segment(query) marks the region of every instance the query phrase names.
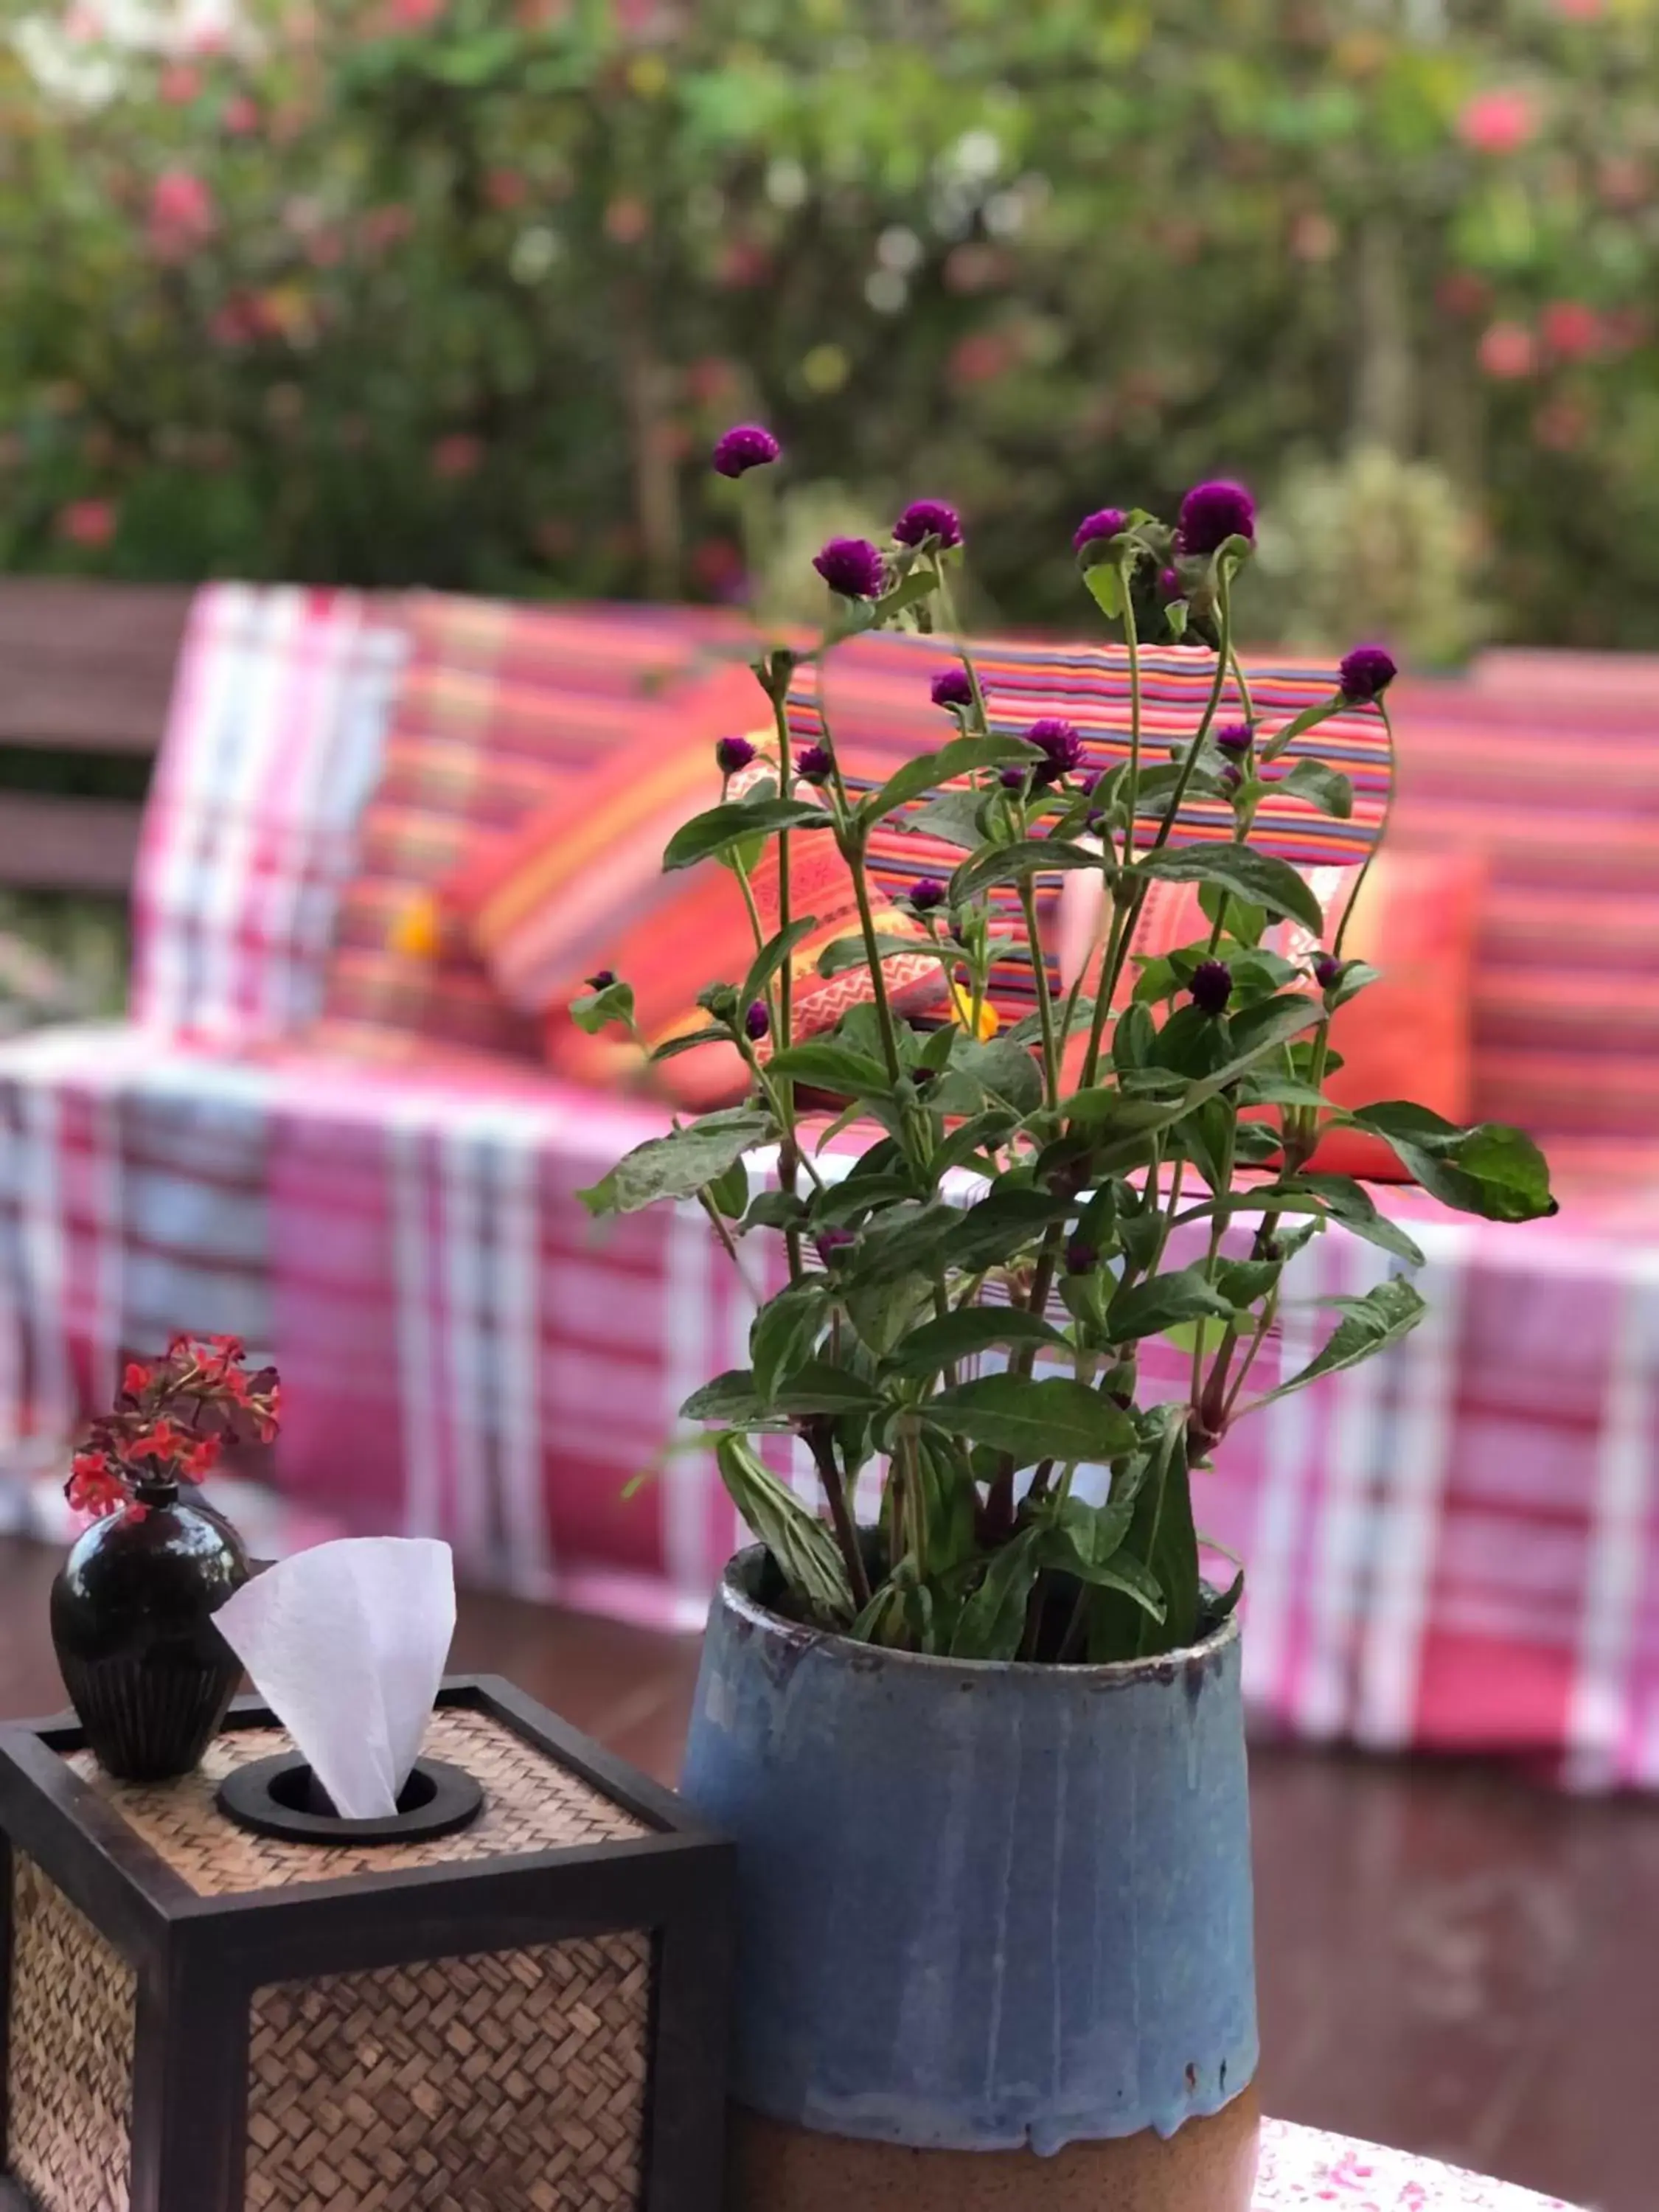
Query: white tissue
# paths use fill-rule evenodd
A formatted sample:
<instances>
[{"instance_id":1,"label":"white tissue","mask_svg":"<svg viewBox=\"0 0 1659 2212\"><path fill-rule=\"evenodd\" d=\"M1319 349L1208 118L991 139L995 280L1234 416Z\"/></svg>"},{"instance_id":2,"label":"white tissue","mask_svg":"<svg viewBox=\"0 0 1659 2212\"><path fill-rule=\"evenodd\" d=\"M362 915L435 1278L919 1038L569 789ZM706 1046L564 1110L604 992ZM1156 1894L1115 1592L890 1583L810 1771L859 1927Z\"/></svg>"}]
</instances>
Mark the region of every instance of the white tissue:
<instances>
[{"instance_id":1,"label":"white tissue","mask_svg":"<svg viewBox=\"0 0 1659 2212\"><path fill-rule=\"evenodd\" d=\"M432 1539L342 1539L295 1554L251 1579L216 1612L215 1621L343 1818L368 1819L391 1815L418 1753L447 1661L455 1624L453 1563L449 1545Z\"/></svg>"}]
</instances>

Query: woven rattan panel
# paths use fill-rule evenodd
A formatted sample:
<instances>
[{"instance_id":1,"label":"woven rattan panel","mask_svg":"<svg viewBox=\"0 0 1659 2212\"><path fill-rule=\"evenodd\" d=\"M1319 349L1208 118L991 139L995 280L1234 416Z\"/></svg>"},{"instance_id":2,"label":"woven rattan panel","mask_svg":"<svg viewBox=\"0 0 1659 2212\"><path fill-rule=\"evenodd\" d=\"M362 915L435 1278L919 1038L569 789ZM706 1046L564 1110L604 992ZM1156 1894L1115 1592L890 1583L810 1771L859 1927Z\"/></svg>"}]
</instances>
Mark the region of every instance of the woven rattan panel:
<instances>
[{"instance_id":1,"label":"woven rattan panel","mask_svg":"<svg viewBox=\"0 0 1659 2212\"><path fill-rule=\"evenodd\" d=\"M608 2212L640 2204L650 2009L650 1937L641 1931L267 1987L253 2005L246 2212Z\"/></svg>"},{"instance_id":2,"label":"woven rattan panel","mask_svg":"<svg viewBox=\"0 0 1659 2212\"><path fill-rule=\"evenodd\" d=\"M43 2212L127 2212L136 2000L135 1975L110 1945L32 1862L20 1853L14 1862L11 1988L7 2074L9 2131L6 2163Z\"/></svg>"},{"instance_id":3,"label":"woven rattan panel","mask_svg":"<svg viewBox=\"0 0 1659 2212\"><path fill-rule=\"evenodd\" d=\"M218 1784L234 1767L294 1748L285 1731L266 1729L232 1730L214 1741L195 1774L161 1785L125 1784L102 1773L89 1753L71 1753L69 1764L118 1808L128 1825L200 1894L230 1894L403 1869L434 1866L635 1838L649 1832L638 1820L563 1766L487 1714L451 1707L434 1713L425 1740L426 1753L467 1769L486 1793L483 1813L469 1829L428 1843L372 1846L322 1846L261 1837L236 1826L217 1810L214 1800Z\"/></svg>"}]
</instances>

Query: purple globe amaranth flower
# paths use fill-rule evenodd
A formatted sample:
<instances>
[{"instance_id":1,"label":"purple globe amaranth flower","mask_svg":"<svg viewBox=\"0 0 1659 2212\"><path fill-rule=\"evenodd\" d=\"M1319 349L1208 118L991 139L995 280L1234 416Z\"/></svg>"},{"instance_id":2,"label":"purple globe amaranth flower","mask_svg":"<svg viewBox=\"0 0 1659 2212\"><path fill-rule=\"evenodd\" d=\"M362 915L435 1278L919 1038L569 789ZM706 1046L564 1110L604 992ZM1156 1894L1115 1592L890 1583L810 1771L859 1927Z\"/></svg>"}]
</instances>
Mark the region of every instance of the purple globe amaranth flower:
<instances>
[{"instance_id":1,"label":"purple globe amaranth flower","mask_svg":"<svg viewBox=\"0 0 1659 2212\"><path fill-rule=\"evenodd\" d=\"M598 971L585 979L589 990L596 994L601 993L615 985L617 979L614 971L607 969Z\"/></svg>"},{"instance_id":2,"label":"purple globe amaranth flower","mask_svg":"<svg viewBox=\"0 0 1659 2212\"><path fill-rule=\"evenodd\" d=\"M1158 587L1160 595L1166 603L1181 599L1184 594L1184 587L1178 571L1174 567L1167 567L1159 573Z\"/></svg>"},{"instance_id":3,"label":"purple globe amaranth flower","mask_svg":"<svg viewBox=\"0 0 1659 2212\"><path fill-rule=\"evenodd\" d=\"M833 592L851 599L873 599L880 596L884 579L884 562L880 550L866 539L838 537L829 541L814 558L812 564Z\"/></svg>"},{"instance_id":4,"label":"purple globe amaranth flower","mask_svg":"<svg viewBox=\"0 0 1659 2212\"><path fill-rule=\"evenodd\" d=\"M781 450L778 438L761 424L744 423L732 426L720 436L712 451L711 462L715 471L729 478L737 478L752 468L778 461Z\"/></svg>"},{"instance_id":5,"label":"purple globe amaranth flower","mask_svg":"<svg viewBox=\"0 0 1659 2212\"><path fill-rule=\"evenodd\" d=\"M1111 507L1091 513L1077 526L1073 540L1074 551L1080 556L1091 544L1115 538L1127 527L1127 517L1122 511Z\"/></svg>"},{"instance_id":6,"label":"purple globe amaranth flower","mask_svg":"<svg viewBox=\"0 0 1659 2212\"><path fill-rule=\"evenodd\" d=\"M1311 973L1322 990L1329 991L1340 982L1346 964L1328 951L1322 951L1313 959Z\"/></svg>"},{"instance_id":7,"label":"purple globe amaranth flower","mask_svg":"<svg viewBox=\"0 0 1659 2212\"><path fill-rule=\"evenodd\" d=\"M1395 659L1384 647L1377 645L1363 645L1353 649L1344 657L1340 666L1340 688L1344 700L1353 704L1373 702L1380 698L1398 673Z\"/></svg>"},{"instance_id":8,"label":"purple globe amaranth flower","mask_svg":"<svg viewBox=\"0 0 1659 2212\"><path fill-rule=\"evenodd\" d=\"M915 912L922 913L931 911L945 902L948 894L946 884L936 878L924 875L912 885L909 894L909 902Z\"/></svg>"},{"instance_id":9,"label":"purple globe amaranth flower","mask_svg":"<svg viewBox=\"0 0 1659 2212\"><path fill-rule=\"evenodd\" d=\"M815 1248L821 1261L826 1267L832 1265L836 1256L852 1245L855 1242L854 1231L843 1226L830 1226L821 1231L814 1239Z\"/></svg>"},{"instance_id":10,"label":"purple globe amaranth flower","mask_svg":"<svg viewBox=\"0 0 1659 2212\"><path fill-rule=\"evenodd\" d=\"M1249 751L1253 736L1251 726L1248 722L1239 722L1224 726L1215 733L1214 743L1222 752L1242 757Z\"/></svg>"},{"instance_id":11,"label":"purple globe amaranth flower","mask_svg":"<svg viewBox=\"0 0 1659 2212\"><path fill-rule=\"evenodd\" d=\"M1218 1017L1225 1011L1232 992L1232 980L1227 963L1218 960L1205 960L1194 969L1188 987L1193 1001L1206 1016Z\"/></svg>"},{"instance_id":12,"label":"purple globe amaranth flower","mask_svg":"<svg viewBox=\"0 0 1659 2212\"><path fill-rule=\"evenodd\" d=\"M1202 483L1188 492L1179 511L1177 531L1180 550L1196 556L1211 553L1235 534L1255 543L1255 501L1243 485L1225 479Z\"/></svg>"},{"instance_id":13,"label":"purple globe amaranth flower","mask_svg":"<svg viewBox=\"0 0 1659 2212\"><path fill-rule=\"evenodd\" d=\"M717 740L714 749L715 762L722 775L728 777L740 772L752 763L756 757L757 749L751 740L741 736L726 736Z\"/></svg>"},{"instance_id":14,"label":"purple globe amaranth flower","mask_svg":"<svg viewBox=\"0 0 1659 2212\"><path fill-rule=\"evenodd\" d=\"M1218 780L1224 790L1231 793L1236 793L1243 785L1243 772L1239 767L1229 763L1219 770Z\"/></svg>"},{"instance_id":15,"label":"purple globe amaranth flower","mask_svg":"<svg viewBox=\"0 0 1659 2212\"><path fill-rule=\"evenodd\" d=\"M909 547L919 547L931 538L938 540L942 549L950 550L963 543L963 532L958 512L944 501L922 498L908 505L893 526L892 534L896 541Z\"/></svg>"},{"instance_id":16,"label":"purple globe amaranth flower","mask_svg":"<svg viewBox=\"0 0 1659 2212\"><path fill-rule=\"evenodd\" d=\"M1100 1256L1097 1249L1085 1238L1079 1237L1072 1239L1066 1243L1064 1258L1066 1271L1069 1275L1083 1275L1091 1273L1098 1264Z\"/></svg>"},{"instance_id":17,"label":"purple globe amaranth flower","mask_svg":"<svg viewBox=\"0 0 1659 2212\"><path fill-rule=\"evenodd\" d=\"M1025 789L1029 770L1024 767L1011 765L1001 769L999 775L999 781L1003 788L1012 793L1020 793Z\"/></svg>"},{"instance_id":18,"label":"purple globe amaranth flower","mask_svg":"<svg viewBox=\"0 0 1659 2212\"><path fill-rule=\"evenodd\" d=\"M933 703L941 708L968 708L974 703L973 683L964 668L944 670L933 678L931 686L931 696Z\"/></svg>"},{"instance_id":19,"label":"purple globe amaranth flower","mask_svg":"<svg viewBox=\"0 0 1659 2212\"><path fill-rule=\"evenodd\" d=\"M817 786L827 783L832 775L834 765L832 756L827 747L819 743L801 749L796 757L795 767L798 776L805 782Z\"/></svg>"},{"instance_id":20,"label":"purple globe amaranth flower","mask_svg":"<svg viewBox=\"0 0 1659 2212\"><path fill-rule=\"evenodd\" d=\"M1024 733L1027 742L1037 747L1045 757L1035 768L1036 779L1041 783L1052 783L1077 768L1082 757L1082 740L1074 726L1060 718L1044 718L1032 723Z\"/></svg>"},{"instance_id":21,"label":"purple globe amaranth flower","mask_svg":"<svg viewBox=\"0 0 1659 2212\"><path fill-rule=\"evenodd\" d=\"M746 1036L752 1042L758 1042L768 1036L771 1026L770 1017L767 1007L763 1002L757 1000L749 1006L744 1017L744 1027Z\"/></svg>"}]
</instances>

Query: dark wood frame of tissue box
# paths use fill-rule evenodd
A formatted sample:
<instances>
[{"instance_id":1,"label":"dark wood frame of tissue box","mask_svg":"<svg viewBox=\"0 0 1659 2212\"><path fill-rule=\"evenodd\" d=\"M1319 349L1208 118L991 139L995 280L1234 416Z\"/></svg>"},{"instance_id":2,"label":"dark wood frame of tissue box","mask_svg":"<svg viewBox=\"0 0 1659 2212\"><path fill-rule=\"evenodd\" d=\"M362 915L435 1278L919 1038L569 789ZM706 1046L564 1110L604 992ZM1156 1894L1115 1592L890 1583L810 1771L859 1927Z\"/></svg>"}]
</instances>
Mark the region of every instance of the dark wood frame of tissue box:
<instances>
[{"instance_id":1,"label":"dark wood frame of tissue box","mask_svg":"<svg viewBox=\"0 0 1659 2212\"><path fill-rule=\"evenodd\" d=\"M0 2205L9 2212L240 2212L310 2200L348 2211L369 2193L391 2211L439 2203L511 2207L557 2200L633 2212L715 2212L720 2201L734 1865L732 1850L682 1803L495 1677L445 1681L433 1735L472 1731L507 1764L471 1845L465 1833L422 1847L427 1862L360 1872L368 1851L345 1854L354 1870L329 1874L332 1846L271 1844L210 1814L213 1763L272 1750L270 1711L257 1698L238 1698L201 1776L152 1786L88 1778L83 1733L72 1718L0 1728ZM283 1871L203 1881L204 1846L290 1854ZM557 1848L523 1849L524 1829L562 1806L574 1823ZM157 1823L177 1814L191 1829L184 1856ZM293 1870L292 1854L310 1853L315 1875Z\"/></svg>"}]
</instances>

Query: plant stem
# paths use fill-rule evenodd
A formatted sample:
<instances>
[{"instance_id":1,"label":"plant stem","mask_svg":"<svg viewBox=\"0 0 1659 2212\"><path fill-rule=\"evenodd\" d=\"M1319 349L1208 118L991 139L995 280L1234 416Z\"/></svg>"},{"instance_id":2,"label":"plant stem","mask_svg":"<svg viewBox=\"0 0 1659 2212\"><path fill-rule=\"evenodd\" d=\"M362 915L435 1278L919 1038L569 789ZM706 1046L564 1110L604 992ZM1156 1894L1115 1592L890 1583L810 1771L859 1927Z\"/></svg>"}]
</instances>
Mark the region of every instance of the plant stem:
<instances>
[{"instance_id":1,"label":"plant stem","mask_svg":"<svg viewBox=\"0 0 1659 2212\"><path fill-rule=\"evenodd\" d=\"M1057 1109L1060 1095L1060 1062L1055 1038L1054 1016L1045 959L1039 938L1035 893L1030 875L1021 878L1020 898L1028 933L1028 952L1036 985L1048 1105Z\"/></svg>"},{"instance_id":2,"label":"plant stem","mask_svg":"<svg viewBox=\"0 0 1659 2212\"><path fill-rule=\"evenodd\" d=\"M1138 630L1131 589L1131 564L1126 558L1119 568L1123 605L1122 619L1130 672L1131 701L1130 761L1126 785L1127 805L1122 864L1126 868L1133 865L1142 736L1142 690Z\"/></svg>"},{"instance_id":3,"label":"plant stem","mask_svg":"<svg viewBox=\"0 0 1659 2212\"><path fill-rule=\"evenodd\" d=\"M1199 727L1191 742L1151 849L1160 850L1170 836L1194 770L1202 744L1214 720L1224 688L1231 648L1231 571L1224 562L1218 571L1218 593L1220 612L1220 640L1212 686Z\"/></svg>"},{"instance_id":4,"label":"plant stem","mask_svg":"<svg viewBox=\"0 0 1659 2212\"><path fill-rule=\"evenodd\" d=\"M856 1607L861 1611L870 1601L872 1590L848 1496L846 1477L836 1461L833 1441L827 1425L819 1416L803 1425L803 1432L814 1457L830 1513L833 1529L846 1566Z\"/></svg>"}]
</instances>

